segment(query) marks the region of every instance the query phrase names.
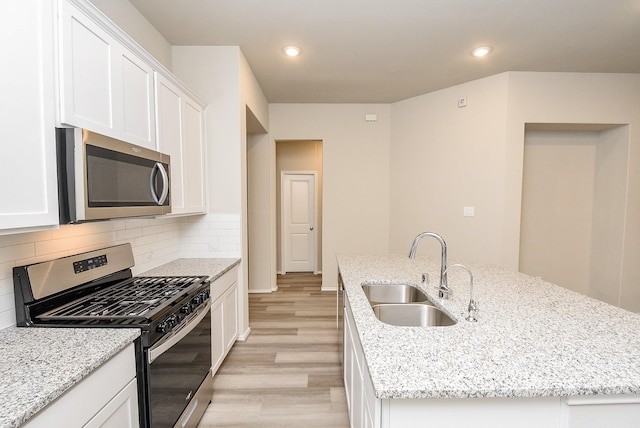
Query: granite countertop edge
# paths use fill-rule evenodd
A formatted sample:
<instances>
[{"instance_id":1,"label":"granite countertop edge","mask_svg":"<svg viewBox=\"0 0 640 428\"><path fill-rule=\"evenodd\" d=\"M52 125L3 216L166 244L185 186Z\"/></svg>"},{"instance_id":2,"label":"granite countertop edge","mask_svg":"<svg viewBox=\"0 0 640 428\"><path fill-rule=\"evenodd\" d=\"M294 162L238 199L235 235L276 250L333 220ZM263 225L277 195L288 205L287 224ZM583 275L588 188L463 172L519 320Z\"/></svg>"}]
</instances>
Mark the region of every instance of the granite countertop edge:
<instances>
[{"instance_id":1,"label":"granite countertop edge","mask_svg":"<svg viewBox=\"0 0 640 428\"><path fill-rule=\"evenodd\" d=\"M138 276L198 276L196 275L206 276L212 282L219 278L239 264L242 259L236 258L180 258L160 266L141 273Z\"/></svg>"}]
</instances>

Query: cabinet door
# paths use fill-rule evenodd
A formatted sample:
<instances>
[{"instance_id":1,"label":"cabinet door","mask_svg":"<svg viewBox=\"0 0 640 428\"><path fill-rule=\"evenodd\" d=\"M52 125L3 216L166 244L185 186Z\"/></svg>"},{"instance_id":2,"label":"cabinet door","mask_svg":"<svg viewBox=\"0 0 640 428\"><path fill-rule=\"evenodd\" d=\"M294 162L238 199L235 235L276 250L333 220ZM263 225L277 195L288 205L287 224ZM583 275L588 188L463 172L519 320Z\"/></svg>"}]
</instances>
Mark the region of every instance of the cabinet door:
<instances>
[{"instance_id":1,"label":"cabinet door","mask_svg":"<svg viewBox=\"0 0 640 428\"><path fill-rule=\"evenodd\" d=\"M0 16L0 36L7 42L3 44L3 56L5 60L0 81L0 91L2 98L0 105L0 123L3 135L0 145L0 157L2 164L0 173L0 234L28 230L19 228L34 228L51 227L58 224L58 210L55 145L54 65L54 3L49 0L30 1L18 0L3 0Z\"/></svg>"},{"instance_id":2,"label":"cabinet door","mask_svg":"<svg viewBox=\"0 0 640 428\"><path fill-rule=\"evenodd\" d=\"M113 78L116 67L113 62L118 58L119 54L115 40L96 24L67 2L61 2L61 38L59 47L60 55L59 59L61 84L60 93L60 121L64 124L85 128L115 137L114 98Z\"/></svg>"},{"instance_id":3,"label":"cabinet door","mask_svg":"<svg viewBox=\"0 0 640 428\"><path fill-rule=\"evenodd\" d=\"M158 150L170 156L171 164L171 197L172 213L181 213L184 209L184 194L183 190L184 184L183 173L181 107L182 103L182 95L178 88L160 75L156 75L156 114Z\"/></svg>"},{"instance_id":4,"label":"cabinet door","mask_svg":"<svg viewBox=\"0 0 640 428\"><path fill-rule=\"evenodd\" d=\"M221 298L212 303L211 311L212 333L212 373L215 373L221 364L226 354L225 352L224 329L223 304L223 299Z\"/></svg>"},{"instance_id":5,"label":"cabinet door","mask_svg":"<svg viewBox=\"0 0 640 428\"><path fill-rule=\"evenodd\" d=\"M83 428L133 428L139 426L138 413L138 409L137 386L135 378L115 397L92 418Z\"/></svg>"},{"instance_id":6,"label":"cabinet door","mask_svg":"<svg viewBox=\"0 0 640 428\"><path fill-rule=\"evenodd\" d=\"M226 292L223 297L224 319L224 329L225 351L228 352L234 344L237 337L237 283L234 283Z\"/></svg>"},{"instance_id":7,"label":"cabinet door","mask_svg":"<svg viewBox=\"0 0 640 428\"><path fill-rule=\"evenodd\" d=\"M205 182L204 157L205 153L204 144L203 121L203 111L200 105L187 97L184 96L182 106L182 131L183 141L182 145L183 155L184 180L185 184L184 189L184 207L187 212L192 213L205 213Z\"/></svg>"},{"instance_id":8,"label":"cabinet door","mask_svg":"<svg viewBox=\"0 0 640 428\"><path fill-rule=\"evenodd\" d=\"M121 80L120 93L117 98L122 100L121 117L122 129L124 136L123 140L155 150L157 149L155 133L154 86L154 72L152 68L127 50L122 50L120 60Z\"/></svg>"}]
</instances>

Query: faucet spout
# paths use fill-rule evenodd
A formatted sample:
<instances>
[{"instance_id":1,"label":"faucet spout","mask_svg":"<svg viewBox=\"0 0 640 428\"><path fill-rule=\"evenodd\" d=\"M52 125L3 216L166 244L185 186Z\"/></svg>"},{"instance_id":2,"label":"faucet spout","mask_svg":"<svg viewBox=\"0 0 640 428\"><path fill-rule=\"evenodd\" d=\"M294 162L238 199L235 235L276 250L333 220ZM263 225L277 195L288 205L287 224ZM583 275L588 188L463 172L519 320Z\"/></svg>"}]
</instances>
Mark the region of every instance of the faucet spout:
<instances>
[{"instance_id":1,"label":"faucet spout","mask_svg":"<svg viewBox=\"0 0 640 428\"><path fill-rule=\"evenodd\" d=\"M474 292L473 276L472 272L465 266L461 264L452 264L445 269L447 270L453 267L458 267L464 269L468 273L470 280L470 300L468 306L468 315L465 319L470 322L478 322L478 316L479 310L477 301L474 299L474 295L473 290Z\"/></svg>"},{"instance_id":2,"label":"faucet spout","mask_svg":"<svg viewBox=\"0 0 640 428\"><path fill-rule=\"evenodd\" d=\"M416 236L411 246L409 254L410 259L414 260L418 244L423 237L431 237L437 240L441 246L441 265L440 276L439 297L447 299L451 291L447 285L447 278L446 274L447 264L447 248L444 239L436 233L432 232L423 232Z\"/></svg>"}]
</instances>

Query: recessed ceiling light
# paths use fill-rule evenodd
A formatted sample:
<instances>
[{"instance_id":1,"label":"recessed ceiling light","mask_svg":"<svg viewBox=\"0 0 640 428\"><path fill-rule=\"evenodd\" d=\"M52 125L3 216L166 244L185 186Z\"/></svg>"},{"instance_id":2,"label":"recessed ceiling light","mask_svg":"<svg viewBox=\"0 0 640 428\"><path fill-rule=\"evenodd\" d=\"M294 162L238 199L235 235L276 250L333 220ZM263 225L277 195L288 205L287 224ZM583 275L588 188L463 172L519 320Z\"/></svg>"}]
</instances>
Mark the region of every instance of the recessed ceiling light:
<instances>
[{"instance_id":1,"label":"recessed ceiling light","mask_svg":"<svg viewBox=\"0 0 640 428\"><path fill-rule=\"evenodd\" d=\"M474 49L471 51L471 55L475 57L483 57L490 53L492 51L492 47L488 46L482 46L484 47L479 47Z\"/></svg>"},{"instance_id":2,"label":"recessed ceiling light","mask_svg":"<svg viewBox=\"0 0 640 428\"><path fill-rule=\"evenodd\" d=\"M300 55L302 51L300 47L289 45L291 46L286 46L283 48L283 52L287 55L293 57Z\"/></svg>"}]
</instances>

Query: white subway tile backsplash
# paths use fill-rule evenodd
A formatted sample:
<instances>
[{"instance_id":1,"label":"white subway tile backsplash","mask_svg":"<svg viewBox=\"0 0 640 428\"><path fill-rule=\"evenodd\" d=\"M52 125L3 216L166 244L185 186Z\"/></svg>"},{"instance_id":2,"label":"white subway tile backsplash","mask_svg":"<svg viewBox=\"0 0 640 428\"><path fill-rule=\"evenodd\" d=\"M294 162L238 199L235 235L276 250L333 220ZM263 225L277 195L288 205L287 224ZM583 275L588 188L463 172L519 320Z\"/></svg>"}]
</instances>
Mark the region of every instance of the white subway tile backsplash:
<instances>
[{"instance_id":1,"label":"white subway tile backsplash","mask_svg":"<svg viewBox=\"0 0 640 428\"><path fill-rule=\"evenodd\" d=\"M0 329L15 325L15 318L12 267L53 259L75 253L123 243L131 243L135 261L134 274L138 274L181 257L202 258L220 258L239 257L241 248L240 214L217 213L187 217L166 217L155 219L149 218L118 220L70 225L63 225L57 230L0 236Z\"/></svg>"},{"instance_id":2,"label":"white subway tile backsplash","mask_svg":"<svg viewBox=\"0 0 640 428\"><path fill-rule=\"evenodd\" d=\"M12 308L6 311L2 312L0 312L0 329L2 329L16 324L15 310L16 309L12 307Z\"/></svg>"},{"instance_id":3,"label":"white subway tile backsplash","mask_svg":"<svg viewBox=\"0 0 640 428\"><path fill-rule=\"evenodd\" d=\"M0 263L6 264L4 263L10 262L14 260L23 259L35 256L35 243L27 243L25 244L12 245L4 247L0 247Z\"/></svg>"},{"instance_id":4,"label":"white subway tile backsplash","mask_svg":"<svg viewBox=\"0 0 640 428\"><path fill-rule=\"evenodd\" d=\"M0 236L0 247L5 247L47 240L51 238L52 231L43 231L39 232L32 232L20 234L16 234Z\"/></svg>"},{"instance_id":5,"label":"white subway tile backsplash","mask_svg":"<svg viewBox=\"0 0 640 428\"><path fill-rule=\"evenodd\" d=\"M13 278L12 277L12 268L14 265L13 261L10 263L4 263L0 264L0 280L9 279Z\"/></svg>"},{"instance_id":6,"label":"white subway tile backsplash","mask_svg":"<svg viewBox=\"0 0 640 428\"><path fill-rule=\"evenodd\" d=\"M118 240L130 240L130 239L139 237L143 235L143 228L141 227L135 227L137 228L125 229L124 229L116 231L116 236Z\"/></svg>"},{"instance_id":7,"label":"white subway tile backsplash","mask_svg":"<svg viewBox=\"0 0 640 428\"><path fill-rule=\"evenodd\" d=\"M14 296L13 293L9 293L11 294L0 295L0 312L5 312L11 310L15 308Z\"/></svg>"},{"instance_id":8,"label":"white subway tile backsplash","mask_svg":"<svg viewBox=\"0 0 640 428\"><path fill-rule=\"evenodd\" d=\"M42 256L49 255L61 252L68 252L70 253L87 248L107 245L117 240L115 231L110 232L107 232L92 234L72 236L60 239L54 239L47 241L36 242L36 256Z\"/></svg>"},{"instance_id":9,"label":"white subway tile backsplash","mask_svg":"<svg viewBox=\"0 0 640 428\"><path fill-rule=\"evenodd\" d=\"M5 278L0 280L0 296L5 295L10 295L13 300L13 279L11 278Z\"/></svg>"}]
</instances>

